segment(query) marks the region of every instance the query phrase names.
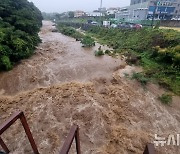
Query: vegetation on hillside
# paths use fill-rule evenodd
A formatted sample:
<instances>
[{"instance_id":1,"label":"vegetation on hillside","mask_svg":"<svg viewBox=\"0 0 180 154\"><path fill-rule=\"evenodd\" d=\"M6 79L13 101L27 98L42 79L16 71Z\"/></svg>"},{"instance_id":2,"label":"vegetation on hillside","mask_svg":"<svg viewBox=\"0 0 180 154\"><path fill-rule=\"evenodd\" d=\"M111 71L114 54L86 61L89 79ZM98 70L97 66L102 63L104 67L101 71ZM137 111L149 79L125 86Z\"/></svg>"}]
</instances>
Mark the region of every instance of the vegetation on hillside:
<instances>
[{"instance_id":1,"label":"vegetation on hillside","mask_svg":"<svg viewBox=\"0 0 180 154\"><path fill-rule=\"evenodd\" d=\"M75 29L71 27L67 26L62 25L64 24L59 24L57 27L59 31L60 32L65 35L75 38L77 41L81 41L82 45L82 47L90 47L95 46L95 40L89 36L83 34L79 32Z\"/></svg>"},{"instance_id":2,"label":"vegetation on hillside","mask_svg":"<svg viewBox=\"0 0 180 154\"><path fill-rule=\"evenodd\" d=\"M0 71L3 70L8 70L12 68L13 64L14 64L20 60L28 57L33 54L35 47L40 41L40 37L39 39L38 33L42 24L42 19L41 12L35 7L33 3L29 2L26 0L0 0Z\"/></svg>"},{"instance_id":3,"label":"vegetation on hillside","mask_svg":"<svg viewBox=\"0 0 180 154\"><path fill-rule=\"evenodd\" d=\"M72 37L78 40L81 40L82 39L84 35L74 29L74 28L66 26L59 24L57 27L57 28L59 31L60 32L65 35Z\"/></svg>"}]
</instances>

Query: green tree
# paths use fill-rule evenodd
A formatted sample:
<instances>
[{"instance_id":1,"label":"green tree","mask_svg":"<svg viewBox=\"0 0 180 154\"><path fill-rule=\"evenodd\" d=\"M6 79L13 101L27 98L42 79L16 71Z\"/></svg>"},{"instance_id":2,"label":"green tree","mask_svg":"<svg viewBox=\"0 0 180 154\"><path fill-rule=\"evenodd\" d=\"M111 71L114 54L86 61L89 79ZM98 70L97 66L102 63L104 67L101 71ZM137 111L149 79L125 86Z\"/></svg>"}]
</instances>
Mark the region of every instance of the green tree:
<instances>
[{"instance_id":1,"label":"green tree","mask_svg":"<svg viewBox=\"0 0 180 154\"><path fill-rule=\"evenodd\" d=\"M73 11L69 11L71 12L68 12L68 14L70 18L74 18L75 15Z\"/></svg>"},{"instance_id":2,"label":"green tree","mask_svg":"<svg viewBox=\"0 0 180 154\"><path fill-rule=\"evenodd\" d=\"M40 41L40 37L39 39L38 33L42 24L42 19L43 19L40 11L39 11L37 7L35 7L33 3L26 0L0 0L0 71L3 70L8 70L12 68L12 64L24 58L26 58L30 56L34 51L35 47Z\"/></svg>"}]
</instances>

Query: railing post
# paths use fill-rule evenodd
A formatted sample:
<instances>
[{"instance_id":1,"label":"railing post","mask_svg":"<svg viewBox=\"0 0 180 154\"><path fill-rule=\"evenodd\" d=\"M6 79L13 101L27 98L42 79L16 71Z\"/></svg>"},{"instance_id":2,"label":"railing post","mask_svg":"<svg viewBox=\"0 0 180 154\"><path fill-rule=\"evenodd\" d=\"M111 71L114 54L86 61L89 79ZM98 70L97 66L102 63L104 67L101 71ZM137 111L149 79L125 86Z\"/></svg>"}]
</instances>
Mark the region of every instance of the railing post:
<instances>
[{"instance_id":1,"label":"railing post","mask_svg":"<svg viewBox=\"0 0 180 154\"><path fill-rule=\"evenodd\" d=\"M142 153L145 154L156 154L154 145L152 144L147 144L144 152Z\"/></svg>"},{"instance_id":2,"label":"railing post","mask_svg":"<svg viewBox=\"0 0 180 154\"><path fill-rule=\"evenodd\" d=\"M24 115L24 114L23 112L21 117L20 115L20 119L26 133L30 143L35 154L39 154L37 147L33 138L32 134L30 130L26 119Z\"/></svg>"},{"instance_id":3,"label":"railing post","mask_svg":"<svg viewBox=\"0 0 180 154\"><path fill-rule=\"evenodd\" d=\"M72 127L64 143L62 147L62 149L61 149L59 154L68 154L69 151L73 142L73 141L75 137L76 144L76 148L77 154L81 154L80 150L80 146L79 131L79 127L76 125L72 126Z\"/></svg>"},{"instance_id":4,"label":"railing post","mask_svg":"<svg viewBox=\"0 0 180 154\"><path fill-rule=\"evenodd\" d=\"M34 140L31 132L28 125L27 121L23 112L19 111L13 115L7 120L2 124L0 126L0 135L3 133L12 125L13 125L19 118L22 124L26 134L28 138L33 150L35 154L39 154L37 147ZM0 144L5 152L8 153L10 152L3 140L2 141L1 136L0 138Z\"/></svg>"},{"instance_id":5,"label":"railing post","mask_svg":"<svg viewBox=\"0 0 180 154\"><path fill-rule=\"evenodd\" d=\"M79 131L79 126L76 131L75 139L76 143L76 146L77 154L81 154L80 148L80 144Z\"/></svg>"},{"instance_id":6,"label":"railing post","mask_svg":"<svg viewBox=\"0 0 180 154\"><path fill-rule=\"evenodd\" d=\"M10 152L8 148L0 136L0 144L5 152L8 153Z\"/></svg>"}]
</instances>

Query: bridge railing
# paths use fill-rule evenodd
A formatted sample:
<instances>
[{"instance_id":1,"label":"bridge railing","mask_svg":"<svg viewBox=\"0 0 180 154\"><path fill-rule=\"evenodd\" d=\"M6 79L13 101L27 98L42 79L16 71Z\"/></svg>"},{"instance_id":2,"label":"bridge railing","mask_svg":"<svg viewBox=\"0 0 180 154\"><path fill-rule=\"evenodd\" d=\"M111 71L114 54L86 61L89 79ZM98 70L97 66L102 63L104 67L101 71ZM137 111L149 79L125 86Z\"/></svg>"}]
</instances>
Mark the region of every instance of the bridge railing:
<instances>
[{"instance_id":1,"label":"bridge railing","mask_svg":"<svg viewBox=\"0 0 180 154\"><path fill-rule=\"evenodd\" d=\"M156 154L154 145L152 144L147 144L145 148L145 150L143 154Z\"/></svg>"},{"instance_id":2,"label":"bridge railing","mask_svg":"<svg viewBox=\"0 0 180 154\"><path fill-rule=\"evenodd\" d=\"M26 134L28 138L34 153L37 154L39 154L38 150L36 145L29 127L27 121L23 112L18 112L13 115L6 121L1 125L0 126L0 144L5 152L7 153L11 152L10 151L2 139L1 136L5 131L19 119L20 119L21 123L22 124ZM75 125L70 129L70 131L61 149L59 154L68 154L71 147L74 139L75 139L76 146L76 150L77 154L81 154L80 145L79 131L79 127ZM155 154L155 148L153 144L147 144L147 145L143 153L144 154Z\"/></svg>"},{"instance_id":3,"label":"bridge railing","mask_svg":"<svg viewBox=\"0 0 180 154\"><path fill-rule=\"evenodd\" d=\"M0 137L10 126L13 125L19 118L20 120L22 125L28 138L31 145L34 153L37 154L39 154L37 147L34 140L31 132L26 119L24 113L19 111L20 112L18 112L13 115L6 121L1 125L0 125ZM10 151L4 142L1 137L0 138L0 144L5 152L7 153L11 152Z\"/></svg>"},{"instance_id":4,"label":"bridge railing","mask_svg":"<svg viewBox=\"0 0 180 154\"><path fill-rule=\"evenodd\" d=\"M68 154L69 151L71 147L72 143L75 137L76 147L77 154L81 154L80 148L80 144L79 131L79 127L74 125L71 129L67 137L65 142L64 143L62 148L59 154Z\"/></svg>"}]
</instances>

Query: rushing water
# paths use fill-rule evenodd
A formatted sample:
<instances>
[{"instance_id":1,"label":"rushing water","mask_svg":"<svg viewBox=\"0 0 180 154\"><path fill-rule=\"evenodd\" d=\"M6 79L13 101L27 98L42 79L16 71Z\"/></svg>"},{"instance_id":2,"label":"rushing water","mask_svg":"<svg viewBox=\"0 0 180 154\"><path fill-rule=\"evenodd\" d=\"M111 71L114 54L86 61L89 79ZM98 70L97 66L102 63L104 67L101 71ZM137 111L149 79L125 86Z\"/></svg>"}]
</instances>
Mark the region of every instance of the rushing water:
<instances>
[{"instance_id":1,"label":"rushing water","mask_svg":"<svg viewBox=\"0 0 180 154\"><path fill-rule=\"evenodd\" d=\"M94 52L99 46L99 44L92 48L82 48L80 42L75 41L75 39L68 37L58 33L51 32L53 28L53 23L48 21L44 21L43 26L39 34L42 40L42 42L37 49L35 54L30 58L21 62L21 63L14 67L14 69L8 72L0 73L0 93L7 94L13 94L24 91L36 88L37 87L48 86L53 85L58 83L75 81L82 82L86 82L95 78L104 77L104 76L108 77L112 74L113 70L121 64L121 60L113 58L109 56L95 57ZM108 47L104 47L105 49Z\"/></svg>"}]
</instances>

